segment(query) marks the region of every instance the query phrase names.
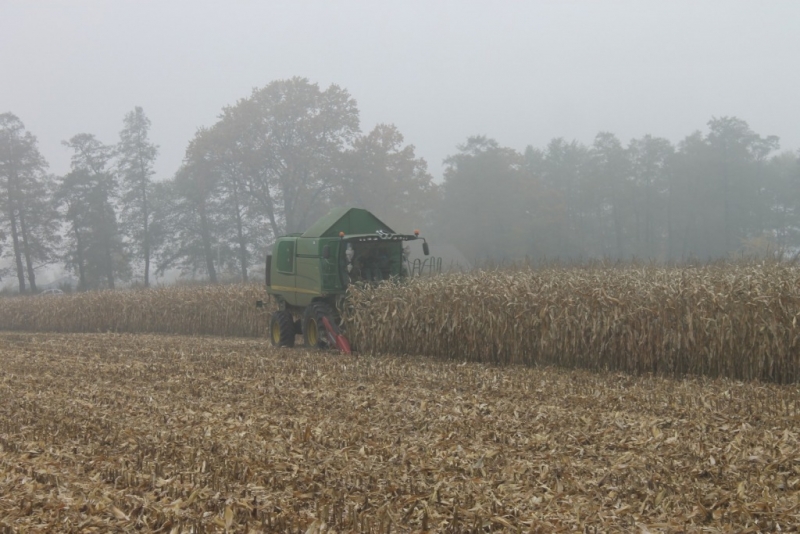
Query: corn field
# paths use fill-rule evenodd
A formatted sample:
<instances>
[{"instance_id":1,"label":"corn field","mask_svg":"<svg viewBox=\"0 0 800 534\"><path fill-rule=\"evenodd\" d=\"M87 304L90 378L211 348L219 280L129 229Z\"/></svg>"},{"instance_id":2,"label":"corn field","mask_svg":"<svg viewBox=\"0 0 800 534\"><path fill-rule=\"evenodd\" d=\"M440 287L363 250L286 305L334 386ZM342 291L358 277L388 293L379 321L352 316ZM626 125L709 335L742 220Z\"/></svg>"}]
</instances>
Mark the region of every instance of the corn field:
<instances>
[{"instance_id":1,"label":"corn field","mask_svg":"<svg viewBox=\"0 0 800 534\"><path fill-rule=\"evenodd\" d=\"M768 264L764 265L715 265L675 268L548 268L540 270L497 270L413 280L407 283L353 289L345 315L346 328L353 344L364 352L415 354L472 361L532 365L552 365L680 376L690 374L787 383L800 380L800 269L790 265Z\"/></svg>"},{"instance_id":2,"label":"corn field","mask_svg":"<svg viewBox=\"0 0 800 534\"><path fill-rule=\"evenodd\" d=\"M800 268L783 264L662 267L503 269L416 279L406 283L352 288L343 318L350 342L363 353L413 354L501 364L552 365L678 376L695 375L786 383L800 381ZM0 300L0 329L57 332L114 332L265 337L269 320L269 310L255 308L255 301L267 297L262 285L180 287L133 291L99 292L57 296L21 297Z\"/></svg>"},{"instance_id":3,"label":"corn field","mask_svg":"<svg viewBox=\"0 0 800 534\"><path fill-rule=\"evenodd\" d=\"M87 292L74 294L8 298L0 300L0 330L13 330L51 332L93 332L166 333L188 335L213 335L255 337L266 335L270 313L255 307L256 301L265 299L266 295L263 286L255 284L171 287L145 290Z\"/></svg>"}]
</instances>

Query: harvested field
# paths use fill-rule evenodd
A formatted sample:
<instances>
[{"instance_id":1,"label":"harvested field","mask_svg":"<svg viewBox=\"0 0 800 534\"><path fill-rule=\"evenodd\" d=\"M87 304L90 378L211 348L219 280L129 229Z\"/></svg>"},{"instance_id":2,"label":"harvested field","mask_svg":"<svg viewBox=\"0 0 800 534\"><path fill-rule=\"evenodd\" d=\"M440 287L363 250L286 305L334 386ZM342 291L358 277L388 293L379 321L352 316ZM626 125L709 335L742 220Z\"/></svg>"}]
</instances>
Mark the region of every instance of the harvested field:
<instances>
[{"instance_id":1,"label":"harvested field","mask_svg":"<svg viewBox=\"0 0 800 534\"><path fill-rule=\"evenodd\" d=\"M799 387L705 379L675 380L575 370L505 367L407 357L353 357L299 350L271 350L260 340L105 334L52 334L0 333L0 532L101 532L110 531L213 532L405 532L420 531L481 532L500 530L534 532L720 532L793 531L800 522L800 392Z\"/></svg>"}]
</instances>

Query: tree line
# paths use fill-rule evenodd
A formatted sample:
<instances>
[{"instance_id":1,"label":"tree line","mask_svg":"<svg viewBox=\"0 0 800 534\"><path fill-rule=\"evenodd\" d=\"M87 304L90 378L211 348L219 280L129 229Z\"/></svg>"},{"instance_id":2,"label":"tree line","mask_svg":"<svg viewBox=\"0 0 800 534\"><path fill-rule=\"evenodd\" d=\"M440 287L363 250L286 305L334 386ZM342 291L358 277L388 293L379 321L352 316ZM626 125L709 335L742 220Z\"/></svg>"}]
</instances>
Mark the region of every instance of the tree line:
<instances>
[{"instance_id":1,"label":"tree line","mask_svg":"<svg viewBox=\"0 0 800 534\"><path fill-rule=\"evenodd\" d=\"M140 106L126 115L116 144L105 144L89 133L80 133L62 143L72 152L70 171L62 177L49 174L35 137L13 113L0 114L0 254L12 262L0 276L16 276L20 292L37 291L36 271L46 265L60 264L77 277L80 289L113 288L120 283L151 284L153 277L173 268L216 282L223 278L246 281L263 269L263 259L276 236L302 231L334 205L366 207L399 231L422 227L434 242L452 242L470 259L649 259L661 261L719 258L741 253L793 250L800 245L800 160L797 153L779 152L779 138L755 134L744 120L733 117L712 118L707 133L695 132L677 144L648 135L624 145L613 133L600 132L591 146L556 138L543 148L527 147L522 153L483 136L469 137L445 162L444 180L435 184L424 161L393 124L381 124L362 134L357 104L348 91L334 84L324 89L304 78L274 81L221 110L216 124L199 130L189 142L181 166L173 176L156 181L153 167L160 151L149 137L151 123Z\"/></svg>"},{"instance_id":2,"label":"tree line","mask_svg":"<svg viewBox=\"0 0 800 534\"><path fill-rule=\"evenodd\" d=\"M468 257L520 257L581 260L602 258L670 262L693 260L705 261L741 255L797 254L800 239L800 152L779 152L779 138L755 134L745 121L732 116L710 119L707 133L694 132L674 146L669 140L648 135L624 145L612 132L599 132L590 146L558 138L541 149L529 146L521 153L498 145L495 140L471 136L446 163L441 210L442 235L458 244Z\"/></svg>"}]
</instances>

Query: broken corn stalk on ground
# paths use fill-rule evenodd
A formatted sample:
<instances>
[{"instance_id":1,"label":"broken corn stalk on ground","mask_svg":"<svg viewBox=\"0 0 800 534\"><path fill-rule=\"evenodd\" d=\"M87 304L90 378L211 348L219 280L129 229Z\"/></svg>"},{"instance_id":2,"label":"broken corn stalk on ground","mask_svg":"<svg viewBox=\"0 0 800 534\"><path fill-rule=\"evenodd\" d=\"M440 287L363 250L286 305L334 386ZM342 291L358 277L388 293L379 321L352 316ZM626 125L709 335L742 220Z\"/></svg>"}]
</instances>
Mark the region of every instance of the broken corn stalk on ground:
<instances>
[{"instance_id":1,"label":"broken corn stalk on ground","mask_svg":"<svg viewBox=\"0 0 800 534\"><path fill-rule=\"evenodd\" d=\"M415 357L364 357L266 347L262 340L107 334L1 333L0 338L0 532L365 532L732 532L788 532L800 525L800 392L796 386L695 378L678 381L660 377L549 368L502 367Z\"/></svg>"},{"instance_id":2,"label":"broken corn stalk on ground","mask_svg":"<svg viewBox=\"0 0 800 534\"><path fill-rule=\"evenodd\" d=\"M788 383L800 380L800 269L791 265L771 264L763 265L713 265L691 268L548 268L540 270L500 270L415 279L408 283L352 288L345 316L346 330L354 346L369 353L401 353L501 364L551 365L677 376L696 375Z\"/></svg>"}]
</instances>

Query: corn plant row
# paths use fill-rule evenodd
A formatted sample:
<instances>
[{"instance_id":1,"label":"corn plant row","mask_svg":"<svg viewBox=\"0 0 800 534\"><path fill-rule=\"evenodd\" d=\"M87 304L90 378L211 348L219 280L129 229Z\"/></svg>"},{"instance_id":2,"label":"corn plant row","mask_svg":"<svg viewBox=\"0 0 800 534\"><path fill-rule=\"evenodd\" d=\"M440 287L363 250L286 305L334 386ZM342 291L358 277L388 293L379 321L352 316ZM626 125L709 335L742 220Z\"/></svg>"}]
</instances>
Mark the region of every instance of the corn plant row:
<instances>
[{"instance_id":1,"label":"corn plant row","mask_svg":"<svg viewBox=\"0 0 800 534\"><path fill-rule=\"evenodd\" d=\"M421 354L435 357L508 364L551 365L683 376L688 374L785 383L800 380L800 269L790 265L770 264L766 265L712 265L696 267L594 268L548 268L540 270L486 271L414 280L408 283L352 288L344 319L351 342L365 352Z\"/></svg>"},{"instance_id":2,"label":"corn plant row","mask_svg":"<svg viewBox=\"0 0 800 534\"><path fill-rule=\"evenodd\" d=\"M264 287L254 284L244 285L195 286L173 287L144 290L90 292L62 295L24 296L0 300L0 330L16 330L50 332L89 332L165 333L191 335L214 335L256 337L265 336L270 313L255 307L255 302L265 297Z\"/></svg>"}]
</instances>

